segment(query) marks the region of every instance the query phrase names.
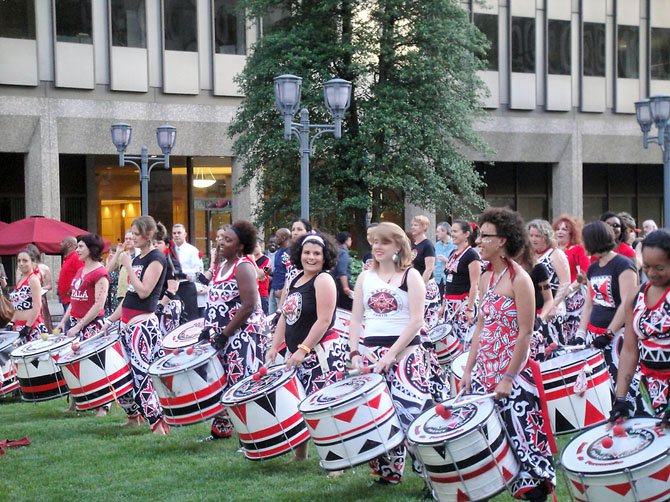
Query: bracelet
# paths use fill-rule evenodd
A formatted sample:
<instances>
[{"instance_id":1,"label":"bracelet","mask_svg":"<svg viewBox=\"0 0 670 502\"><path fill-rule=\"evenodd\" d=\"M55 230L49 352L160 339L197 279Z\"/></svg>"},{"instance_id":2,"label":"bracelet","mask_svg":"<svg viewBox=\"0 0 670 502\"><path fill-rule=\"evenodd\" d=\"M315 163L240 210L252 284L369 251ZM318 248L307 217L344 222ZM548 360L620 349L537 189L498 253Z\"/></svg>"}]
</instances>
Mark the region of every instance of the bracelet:
<instances>
[{"instance_id":1,"label":"bracelet","mask_svg":"<svg viewBox=\"0 0 670 502\"><path fill-rule=\"evenodd\" d=\"M617 396L615 399L615 402L624 402L624 403L626 402L626 398L624 397Z\"/></svg>"},{"instance_id":2,"label":"bracelet","mask_svg":"<svg viewBox=\"0 0 670 502\"><path fill-rule=\"evenodd\" d=\"M361 354L358 350L355 350L350 352L350 359L352 359L354 358L352 357L359 356L360 358Z\"/></svg>"},{"instance_id":3,"label":"bracelet","mask_svg":"<svg viewBox=\"0 0 670 502\"><path fill-rule=\"evenodd\" d=\"M308 354L312 351L312 349L303 344L298 344L297 347L298 349L302 349L304 351Z\"/></svg>"},{"instance_id":4,"label":"bracelet","mask_svg":"<svg viewBox=\"0 0 670 502\"><path fill-rule=\"evenodd\" d=\"M611 329L608 328L605 333L606 336L611 340L612 340L615 334L614 333Z\"/></svg>"},{"instance_id":5,"label":"bracelet","mask_svg":"<svg viewBox=\"0 0 670 502\"><path fill-rule=\"evenodd\" d=\"M174 300L175 296L176 295L168 290L166 290L165 295L166 296L171 300Z\"/></svg>"},{"instance_id":6,"label":"bracelet","mask_svg":"<svg viewBox=\"0 0 670 502\"><path fill-rule=\"evenodd\" d=\"M510 373L506 372L503 374L503 378L508 378L512 380L514 380L515 379L517 375Z\"/></svg>"}]
</instances>

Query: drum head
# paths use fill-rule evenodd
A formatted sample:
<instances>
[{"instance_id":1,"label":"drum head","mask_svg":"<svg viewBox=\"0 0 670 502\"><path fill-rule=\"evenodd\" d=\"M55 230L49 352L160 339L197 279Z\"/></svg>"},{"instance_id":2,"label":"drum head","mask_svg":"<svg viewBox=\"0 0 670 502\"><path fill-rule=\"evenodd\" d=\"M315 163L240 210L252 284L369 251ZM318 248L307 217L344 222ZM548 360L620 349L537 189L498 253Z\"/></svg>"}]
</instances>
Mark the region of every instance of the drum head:
<instances>
[{"instance_id":1,"label":"drum head","mask_svg":"<svg viewBox=\"0 0 670 502\"><path fill-rule=\"evenodd\" d=\"M433 343L434 343L447 337L451 333L453 328L451 324L439 324L432 328L428 332L428 336Z\"/></svg>"},{"instance_id":2,"label":"drum head","mask_svg":"<svg viewBox=\"0 0 670 502\"><path fill-rule=\"evenodd\" d=\"M105 335L107 336L98 337L93 339L80 342L78 351L74 351L70 349L62 354L57 363L57 364L62 365L68 364L80 360L86 359L91 355L100 351L111 345L120 338L117 336Z\"/></svg>"},{"instance_id":3,"label":"drum head","mask_svg":"<svg viewBox=\"0 0 670 502\"><path fill-rule=\"evenodd\" d=\"M17 348L11 353L11 357L23 358L25 357L37 355L48 352L55 351L72 343L73 338L62 335L58 336L51 336L46 340L39 339L28 343Z\"/></svg>"},{"instance_id":4,"label":"drum head","mask_svg":"<svg viewBox=\"0 0 670 502\"><path fill-rule=\"evenodd\" d=\"M169 354L152 363L148 372L151 375L161 376L179 373L187 371L192 368L197 367L206 362L215 355L217 351L209 345L203 345L194 348L193 352L189 355L185 350L177 354Z\"/></svg>"},{"instance_id":5,"label":"drum head","mask_svg":"<svg viewBox=\"0 0 670 502\"><path fill-rule=\"evenodd\" d=\"M0 331L0 351L4 351L8 348L12 346L15 341L19 339L19 335L17 332L9 331Z\"/></svg>"},{"instance_id":6,"label":"drum head","mask_svg":"<svg viewBox=\"0 0 670 502\"><path fill-rule=\"evenodd\" d=\"M577 473L603 474L615 472L620 472L625 468L630 469L646 464L659 457L666 456L670 445L670 436L666 434L658 435L659 430L656 426L657 418L634 418L624 421L625 436L613 437L613 445L609 448L603 447L603 439L612 435L612 431L606 431L606 424L595 427L580 434L571 440L566 446L561 456L561 462L566 470Z\"/></svg>"},{"instance_id":7,"label":"drum head","mask_svg":"<svg viewBox=\"0 0 670 502\"><path fill-rule=\"evenodd\" d=\"M190 346L196 343L204 326L204 319L197 319L181 325L166 335L163 339L162 344L165 349L176 349Z\"/></svg>"},{"instance_id":8,"label":"drum head","mask_svg":"<svg viewBox=\"0 0 670 502\"><path fill-rule=\"evenodd\" d=\"M281 387L284 383L292 379L295 374L295 370L286 370L284 365L277 365L268 369L265 376L260 377L258 380L254 380L252 376L245 378L229 389L221 398L221 402L225 405L232 405L247 402Z\"/></svg>"},{"instance_id":9,"label":"drum head","mask_svg":"<svg viewBox=\"0 0 670 502\"><path fill-rule=\"evenodd\" d=\"M457 405L451 409L451 413L448 418L443 418L436 414L435 407L425 412L414 420L409 427L407 436L410 441L422 444L442 443L446 440L454 439L471 431L486 420L494 410L493 399L485 397L462 406ZM454 399L450 399L442 403L446 406L453 403ZM461 398L475 397L471 395L465 395Z\"/></svg>"},{"instance_id":10,"label":"drum head","mask_svg":"<svg viewBox=\"0 0 670 502\"><path fill-rule=\"evenodd\" d=\"M468 359L469 351L461 354L452 361L451 365L451 369L453 374L462 379L464 373L464 369Z\"/></svg>"},{"instance_id":11,"label":"drum head","mask_svg":"<svg viewBox=\"0 0 670 502\"><path fill-rule=\"evenodd\" d=\"M541 363L540 364L541 371L544 372L557 369L579 361L585 361L590 357L601 354L600 350L590 349L583 349L576 351L565 351L560 355L552 358Z\"/></svg>"},{"instance_id":12,"label":"drum head","mask_svg":"<svg viewBox=\"0 0 670 502\"><path fill-rule=\"evenodd\" d=\"M321 410L327 407L334 407L348 402L365 393L370 391L379 385L385 385L384 378L378 374L367 374L350 377L327 386L309 396L300 403L299 408L301 412L306 413Z\"/></svg>"}]
</instances>

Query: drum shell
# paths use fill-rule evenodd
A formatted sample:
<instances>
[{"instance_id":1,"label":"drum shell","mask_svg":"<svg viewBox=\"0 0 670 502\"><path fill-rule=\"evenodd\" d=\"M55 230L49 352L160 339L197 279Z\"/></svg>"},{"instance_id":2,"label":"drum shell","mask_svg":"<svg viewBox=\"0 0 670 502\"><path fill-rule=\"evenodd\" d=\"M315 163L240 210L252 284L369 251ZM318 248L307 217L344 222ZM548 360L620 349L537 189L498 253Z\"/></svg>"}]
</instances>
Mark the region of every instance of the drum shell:
<instances>
[{"instance_id":1,"label":"drum shell","mask_svg":"<svg viewBox=\"0 0 670 502\"><path fill-rule=\"evenodd\" d=\"M340 339L344 347L346 353L350 352L349 351L349 328L351 315L350 311L340 308L336 308L335 317L332 328L335 331L340 335Z\"/></svg>"},{"instance_id":2,"label":"drum shell","mask_svg":"<svg viewBox=\"0 0 670 502\"><path fill-rule=\"evenodd\" d=\"M202 350L211 352L210 357L202 361L199 356L203 353L197 349L191 355L183 352L177 357L187 360L185 364L180 365L179 369L171 370L165 368L165 364L177 356L169 354L155 361L150 367L148 372L153 384L155 392L163 409L163 421L170 425L181 426L194 424L211 418L223 412L223 407L219 401L226 381L223 365L215 350L207 345ZM188 357L193 357L192 361L188 361Z\"/></svg>"},{"instance_id":3,"label":"drum shell","mask_svg":"<svg viewBox=\"0 0 670 502\"><path fill-rule=\"evenodd\" d=\"M305 395L304 390L294 370L286 373L280 365L258 381L259 387L263 386L264 381L275 379L270 385L257 393L251 393L240 399L236 394L242 389L254 386L252 377L247 377L225 392L221 400L228 411L234 428L238 434L244 455L251 460L263 460L282 455L309 439L309 432L298 409L298 405Z\"/></svg>"},{"instance_id":4,"label":"drum shell","mask_svg":"<svg viewBox=\"0 0 670 502\"><path fill-rule=\"evenodd\" d=\"M463 377L464 371L464 367L467 362L468 357L469 353L465 352L456 357L451 363L450 377L451 391L454 396L460 391L460 385Z\"/></svg>"},{"instance_id":5,"label":"drum shell","mask_svg":"<svg viewBox=\"0 0 670 502\"><path fill-rule=\"evenodd\" d=\"M587 349L578 352L565 354L551 359L540 364L547 406L552 432L557 435L571 433L585 428L603 423L608 419L612 403L612 384L605 359L601 351ZM588 382L586 390L582 393L575 391L575 384L581 371L585 369L585 364L590 371L584 373Z\"/></svg>"},{"instance_id":6,"label":"drum shell","mask_svg":"<svg viewBox=\"0 0 670 502\"><path fill-rule=\"evenodd\" d=\"M9 331L0 331L0 397L6 396L19 389L19 383L17 378L15 365L11 359L10 355L19 337L18 333Z\"/></svg>"},{"instance_id":7,"label":"drum shell","mask_svg":"<svg viewBox=\"0 0 670 502\"><path fill-rule=\"evenodd\" d=\"M404 439L403 429L395 410L392 398L384 379L379 375L352 376L349 380L374 377L376 385L359 393L354 392L342 402L320 408L314 408L313 404L328 387L312 394L300 404L299 408L306 422L321 461L321 466L328 470L337 470L361 464L374 459L400 445ZM347 379L331 385L338 386L347 386Z\"/></svg>"},{"instance_id":8,"label":"drum shell","mask_svg":"<svg viewBox=\"0 0 670 502\"><path fill-rule=\"evenodd\" d=\"M433 344L437 359L440 365L447 366L457 357L463 352L463 345L453 331L451 325L438 325L430 330L428 334Z\"/></svg>"},{"instance_id":9,"label":"drum shell","mask_svg":"<svg viewBox=\"0 0 670 502\"><path fill-rule=\"evenodd\" d=\"M28 343L11 352L11 358L15 366L22 399L26 401L35 402L54 399L68 394L69 390L61 370L56 363L62 353L70 347L72 339L61 336L47 341L37 340Z\"/></svg>"},{"instance_id":10,"label":"drum shell","mask_svg":"<svg viewBox=\"0 0 670 502\"><path fill-rule=\"evenodd\" d=\"M561 456L561 466L567 479L569 490L576 501L596 501L605 500L609 502L645 501L649 500L658 501L670 499L670 434L656 425L659 419L649 418L632 418L623 423L625 428L636 427L647 431L657 443L652 451L641 450L635 454L639 457L649 452L648 458L632 463L630 457L623 456L613 459L611 471L599 472L588 464L594 461L589 454L591 447L612 433L606 430L606 424L584 431L577 435L566 445ZM575 460L579 460L582 464L577 470L575 464L566 469L566 455L570 455L573 465ZM613 437L613 444L610 449L616 452L619 438Z\"/></svg>"},{"instance_id":11,"label":"drum shell","mask_svg":"<svg viewBox=\"0 0 670 502\"><path fill-rule=\"evenodd\" d=\"M168 351L178 349L183 349L195 345L198 341L201 332L204 327L204 319L195 319L179 326L163 337L162 344L163 350Z\"/></svg>"},{"instance_id":12,"label":"drum shell","mask_svg":"<svg viewBox=\"0 0 670 502\"><path fill-rule=\"evenodd\" d=\"M63 353L57 364L61 369L75 403L77 410L83 410L94 409L104 405L133 390L133 376L129 360L118 336L106 336L103 344L90 353L84 352L86 345L90 343L100 343L101 339L96 338L81 342L79 349L82 355L77 358L77 353L70 351Z\"/></svg>"},{"instance_id":13,"label":"drum shell","mask_svg":"<svg viewBox=\"0 0 670 502\"><path fill-rule=\"evenodd\" d=\"M472 500L488 499L503 491L519 474L520 466L513 449L507 438L503 424L490 399L485 398L491 411L478 423L467 424L469 428L460 433L456 428L454 436L444 439L430 438L429 433L423 430L423 426L430 421L437 424L446 424L448 419L444 419L436 415L435 408L430 409L413 421L408 430L408 442L423 466L430 483L434 497L439 501ZM478 402L466 406L476 407Z\"/></svg>"}]
</instances>

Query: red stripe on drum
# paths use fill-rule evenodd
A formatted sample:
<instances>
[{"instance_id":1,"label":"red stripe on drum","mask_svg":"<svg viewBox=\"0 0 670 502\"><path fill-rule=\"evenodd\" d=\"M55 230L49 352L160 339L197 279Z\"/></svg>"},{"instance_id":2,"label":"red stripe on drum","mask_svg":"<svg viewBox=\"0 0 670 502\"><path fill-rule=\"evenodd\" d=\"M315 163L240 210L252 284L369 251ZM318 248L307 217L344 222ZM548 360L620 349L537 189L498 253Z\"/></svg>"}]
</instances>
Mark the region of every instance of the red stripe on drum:
<instances>
[{"instance_id":1,"label":"red stripe on drum","mask_svg":"<svg viewBox=\"0 0 670 502\"><path fill-rule=\"evenodd\" d=\"M302 421L302 415L298 412L297 412L283 421L270 427L257 431L246 433L237 432L240 440L244 441L253 442L257 440L262 440L289 429L295 425Z\"/></svg>"},{"instance_id":2,"label":"red stripe on drum","mask_svg":"<svg viewBox=\"0 0 670 502\"><path fill-rule=\"evenodd\" d=\"M510 444L506 441L502 450L496 458L485 465L471 472L445 476L432 475L429 471L428 473L431 480L437 483L457 483L463 480L468 480L476 477L496 469L496 466L501 464L504 459L508 454L510 450ZM506 481L510 481L507 478Z\"/></svg>"},{"instance_id":3,"label":"red stripe on drum","mask_svg":"<svg viewBox=\"0 0 670 502\"><path fill-rule=\"evenodd\" d=\"M604 356L600 353L588 357L584 360L574 360L571 364L551 370L542 371L542 378L543 382L549 382L553 380L560 380L578 374L587 363L592 368L596 368L602 365L605 365L605 361ZM547 361L551 362L552 360Z\"/></svg>"},{"instance_id":4,"label":"red stripe on drum","mask_svg":"<svg viewBox=\"0 0 670 502\"><path fill-rule=\"evenodd\" d=\"M223 386L226 382L226 377L222 376L221 378L210 385L198 391L179 396L172 398L159 396L159 400L162 406L167 407L177 407L177 406L196 402L208 397L214 393L221 391Z\"/></svg>"},{"instance_id":5,"label":"red stripe on drum","mask_svg":"<svg viewBox=\"0 0 670 502\"><path fill-rule=\"evenodd\" d=\"M387 411L380 415L374 418L370 421L358 427L351 429L343 431L339 434L328 436L317 436L314 434L315 430L312 430L312 438L316 444L316 442L324 442L340 438L345 438L349 435L353 434L361 430L367 429L371 426L379 422L383 422L388 416L393 414L395 410L392 406Z\"/></svg>"},{"instance_id":6,"label":"red stripe on drum","mask_svg":"<svg viewBox=\"0 0 670 502\"><path fill-rule=\"evenodd\" d=\"M114 390L114 392L111 391L107 394L97 399L85 401L81 403L76 403L76 408L79 410L87 410L94 409L106 404L114 401L116 397L119 397L131 391L133 387L132 386L132 382L128 382L128 383L119 388Z\"/></svg>"},{"instance_id":7,"label":"red stripe on drum","mask_svg":"<svg viewBox=\"0 0 670 502\"><path fill-rule=\"evenodd\" d=\"M70 391L73 396L77 396L94 391L112 383L119 378L131 373L131 366L128 364L111 375L105 377L93 383L78 387L73 387L73 385L69 383ZM70 366L65 366L66 370L70 370Z\"/></svg>"},{"instance_id":8,"label":"red stripe on drum","mask_svg":"<svg viewBox=\"0 0 670 502\"><path fill-rule=\"evenodd\" d=\"M305 430L301 434L289 440L276 448L260 451L245 450L244 453L245 457L252 459L264 459L272 456L276 456L284 453L290 449L296 447L310 438L309 431Z\"/></svg>"},{"instance_id":9,"label":"red stripe on drum","mask_svg":"<svg viewBox=\"0 0 670 502\"><path fill-rule=\"evenodd\" d=\"M59 389L62 388L67 389L66 383L64 379L62 379L51 383L35 386L21 386L21 391L25 393L36 393L43 392L55 389Z\"/></svg>"},{"instance_id":10,"label":"red stripe on drum","mask_svg":"<svg viewBox=\"0 0 670 502\"><path fill-rule=\"evenodd\" d=\"M19 384L18 380L15 380L10 383L3 385L0 389L0 396L3 396L12 392L19 388Z\"/></svg>"},{"instance_id":11,"label":"red stripe on drum","mask_svg":"<svg viewBox=\"0 0 670 502\"><path fill-rule=\"evenodd\" d=\"M169 425L189 425L212 418L222 412L224 408L222 404L217 404L208 409L202 410L198 413L179 417L169 417L165 414L162 419Z\"/></svg>"},{"instance_id":12,"label":"red stripe on drum","mask_svg":"<svg viewBox=\"0 0 670 502\"><path fill-rule=\"evenodd\" d=\"M546 401L552 401L571 396L577 394L574 390L574 383L565 387L560 388L553 391L545 391ZM588 379L587 389L591 389L610 381L610 377L608 371L604 371Z\"/></svg>"}]
</instances>

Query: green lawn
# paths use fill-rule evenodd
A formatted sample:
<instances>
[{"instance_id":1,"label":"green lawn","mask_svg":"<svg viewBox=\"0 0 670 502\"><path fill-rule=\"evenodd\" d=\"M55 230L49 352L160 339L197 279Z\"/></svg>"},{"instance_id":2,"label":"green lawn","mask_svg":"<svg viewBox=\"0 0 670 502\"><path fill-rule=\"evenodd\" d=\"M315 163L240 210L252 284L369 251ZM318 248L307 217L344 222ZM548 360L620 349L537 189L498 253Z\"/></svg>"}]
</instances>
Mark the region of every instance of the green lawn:
<instances>
[{"instance_id":1,"label":"green lawn","mask_svg":"<svg viewBox=\"0 0 670 502\"><path fill-rule=\"evenodd\" d=\"M130 430L119 427L126 417L116 404L106 418L96 418L92 412L77 414L66 413L67 404L64 398L37 404L21 402L19 398L0 398L0 439L28 436L33 443L28 447L7 449L6 457L0 459L0 500L16 501L73 500L239 500L326 501L333 502L363 500L394 501L422 501L423 481L408 468L403 482L397 486L381 486L374 483L366 466L361 466L335 479L329 479L319 466L315 451L311 448L308 462L292 463L290 454L264 462L247 461L239 452L236 439L204 443L197 441L209 433L207 423L172 429L168 437L158 437L151 434L147 426ZM559 501L569 500L564 482L560 479L557 496ZM506 493L492 500L499 501L513 500Z\"/></svg>"}]
</instances>

